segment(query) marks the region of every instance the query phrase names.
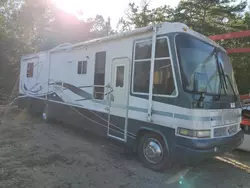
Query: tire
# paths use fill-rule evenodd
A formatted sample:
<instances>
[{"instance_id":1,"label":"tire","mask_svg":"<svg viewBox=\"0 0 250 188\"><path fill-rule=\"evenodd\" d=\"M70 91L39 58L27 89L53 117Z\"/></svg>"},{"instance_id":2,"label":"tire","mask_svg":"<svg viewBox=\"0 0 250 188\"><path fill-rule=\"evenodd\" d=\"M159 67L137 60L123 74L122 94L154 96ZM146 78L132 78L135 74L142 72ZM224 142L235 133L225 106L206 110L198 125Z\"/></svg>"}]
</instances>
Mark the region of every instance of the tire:
<instances>
[{"instance_id":1,"label":"tire","mask_svg":"<svg viewBox=\"0 0 250 188\"><path fill-rule=\"evenodd\" d=\"M49 114L49 111L48 106L49 105L45 104L44 109L42 115L43 120L47 123L50 123L51 122L51 118Z\"/></svg>"},{"instance_id":2,"label":"tire","mask_svg":"<svg viewBox=\"0 0 250 188\"><path fill-rule=\"evenodd\" d=\"M146 167L152 170L157 171L164 171L168 169L168 166L169 168L171 164L169 152L165 143L161 136L158 135L153 133L146 133L139 138L138 149L137 148L138 154L140 159ZM152 158L151 156L155 155L154 151L157 151L158 149L159 153L161 149L161 153L159 154L158 152L158 156Z\"/></svg>"}]
</instances>

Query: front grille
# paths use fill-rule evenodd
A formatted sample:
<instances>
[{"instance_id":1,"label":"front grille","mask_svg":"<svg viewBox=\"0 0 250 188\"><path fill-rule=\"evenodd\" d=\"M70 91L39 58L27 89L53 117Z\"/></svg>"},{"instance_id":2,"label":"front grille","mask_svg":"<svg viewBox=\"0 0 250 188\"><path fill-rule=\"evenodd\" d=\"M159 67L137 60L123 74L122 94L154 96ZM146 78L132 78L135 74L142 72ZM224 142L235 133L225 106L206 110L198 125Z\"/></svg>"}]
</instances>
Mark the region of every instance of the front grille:
<instances>
[{"instance_id":1,"label":"front grille","mask_svg":"<svg viewBox=\"0 0 250 188\"><path fill-rule=\"evenodd\" d=\"M229 135L231 135L236 133L238 129L238 124L230 126L229 127L228 131Z\"/></svg>"},{"instance_id":2,"label":"front grille","mask_svg":"<svg viewBox=\"0 0 250 188\"><path fill-rule=\"evenodd\" d=\"M228 127L215 128L214 131L214 137L220 137L229 136L235 134L237 132L238 124L234 124L236 125L226 126Z\"/></svg>"}]
</instances>

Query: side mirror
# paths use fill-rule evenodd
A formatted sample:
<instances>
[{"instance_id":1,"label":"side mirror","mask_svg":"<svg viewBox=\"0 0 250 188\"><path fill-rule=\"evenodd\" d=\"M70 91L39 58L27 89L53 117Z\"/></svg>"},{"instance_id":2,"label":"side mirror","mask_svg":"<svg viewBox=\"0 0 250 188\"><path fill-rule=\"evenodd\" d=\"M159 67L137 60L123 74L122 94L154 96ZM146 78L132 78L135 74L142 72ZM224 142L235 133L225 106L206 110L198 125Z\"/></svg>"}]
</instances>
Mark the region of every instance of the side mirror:
<instances>
[{"instance_id":1,"label":"side mirror","mask_svg":"<svg viewBox=\"0 0 250 188\"><path fill-rule=\"evenodd\" d=\"M207 85L208 81L207 75L204 73L196 72L194 75L194 91L197 92L202 93L206 93L207 89Z\"/></svg>"}]
</instances>

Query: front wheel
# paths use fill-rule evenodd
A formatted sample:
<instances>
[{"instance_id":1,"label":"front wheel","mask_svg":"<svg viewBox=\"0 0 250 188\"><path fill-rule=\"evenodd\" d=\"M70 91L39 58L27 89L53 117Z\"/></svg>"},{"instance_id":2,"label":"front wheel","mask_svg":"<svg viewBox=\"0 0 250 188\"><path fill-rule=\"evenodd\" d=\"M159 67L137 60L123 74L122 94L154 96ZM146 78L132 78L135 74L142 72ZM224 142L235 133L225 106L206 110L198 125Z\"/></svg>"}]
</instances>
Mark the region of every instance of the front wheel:
<instances>
[{"instance_id":1,"label":"front wheel","mask_svg":"<svg viewBox=\"0 0 250 188\"><path fill-rule=\"evenodd\" d=\"M138 146L138 154L141 160L144 164L147 167L155 171L162 171L167 169L170 165L171 164L167 147L164 141L161 136L158 135L153 133L147 133L140 137L140 138Z\"/></svg>"}]
</instances>

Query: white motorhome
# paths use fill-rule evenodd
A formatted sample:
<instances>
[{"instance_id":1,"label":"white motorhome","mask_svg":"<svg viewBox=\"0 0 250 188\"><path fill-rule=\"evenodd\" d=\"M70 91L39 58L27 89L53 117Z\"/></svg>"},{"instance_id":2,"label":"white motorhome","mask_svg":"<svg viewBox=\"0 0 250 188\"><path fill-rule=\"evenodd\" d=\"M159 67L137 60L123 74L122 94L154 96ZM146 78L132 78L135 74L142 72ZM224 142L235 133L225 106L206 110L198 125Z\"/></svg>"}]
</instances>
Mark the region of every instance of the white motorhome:
<instances>
[{"instance_id":1,"label":"white motorhome","mask_svg":"<svg viewBox=\"0 0 250 188\"><path fill-rule=\"evenodd\" d=\"M174 160L193 159L197 160L216 155L231 150L241 144L243 140L243 134L240 128L241 116L241 106L232 67L226 51L212 40L190 29L186 25L179 23L165 23L154 25L85 42L74 44L64 44L45 52L23 56L21 61L20 80L20 91L19 106L25 108L42 113L45 120L52 118L69 123L81 125L85 128L120 141L137 151L141 159L147 167L156 170L163 169Z\"/></svg>"}]
</instances>

